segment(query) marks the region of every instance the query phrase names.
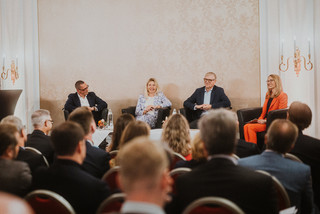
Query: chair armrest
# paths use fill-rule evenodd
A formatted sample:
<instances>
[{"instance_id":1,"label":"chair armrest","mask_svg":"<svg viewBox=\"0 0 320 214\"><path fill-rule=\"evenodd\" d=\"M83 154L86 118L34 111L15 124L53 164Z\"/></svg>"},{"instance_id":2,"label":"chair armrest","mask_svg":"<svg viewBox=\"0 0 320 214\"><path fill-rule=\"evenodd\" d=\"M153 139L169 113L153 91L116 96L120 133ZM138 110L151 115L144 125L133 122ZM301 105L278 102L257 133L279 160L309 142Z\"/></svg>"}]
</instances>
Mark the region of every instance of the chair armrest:
<instances>
[{"instance_id":1,"label":"chair armrest","mask_svg":"<svg viewBox=\"0 0 320 214\"><path fill-rule=\"evenodd\" d=\"M125 108L121 110L122 114L127 113L128 113L134 116L135 118L136 115L135 114L136 106L131 106L127 108Z\"/></svg>"},{"instance_id":2,"label":"chair armrest","mask_svg":"<svg viewBox=\"0 0 320 214\"><path fill-rule=\"evenodd\" d=\"M179 110L180 114L181 114L185 117L186 117L186 113L185 108L180 108Z\"/></svg>"},{"instance_id":3,"label":"chair armrest","mask_svg":"<svg viewBox=\"0 0 320 214\"><path fill-rule=\"evenodd\" d=\"M155 126L155 128L162 128L162 121L164 121L166 117L168 117L170 114L171 107L164 107L166 108L162 108L158 109L158 116Z\"/></svg>"},{"instance_id":4,"label":"chair armrest","mask_svg":"<svg viewBox=\"0 0 320 214\"><path fill-rule=\"evenodd\" d=\"M244 135L243 130L244 125L249 121L255 118L257 118L261 115L262 111L262 107L255 107L253 108L249 108L239 109L237 112L238 119L239 123L239 128L240 138L243 139L244 139Z\"/></svg>"},{"instance_id":5,"label":"chair armrest","mask_svg":"<svg viewBox=\"0 0 320 214\"><path fill-rule=\"evenodd\" d=\"M288 109L276 109L278 110L274 110L269 112L267 118L266 129L267 131L272 122L276 119L286 119L287 117L287 113Z\"/></svg>"},{"instance_id":6,"label":"chair armrest","mask_svg":"<svg viewBox=\"0 0 320 214\"><path fill-rule=\"evenodd\" d=\"M68 118L70 113L68 110L64 109L63 110L65 120L66 122Z\"/></svg>"}]
</instances>

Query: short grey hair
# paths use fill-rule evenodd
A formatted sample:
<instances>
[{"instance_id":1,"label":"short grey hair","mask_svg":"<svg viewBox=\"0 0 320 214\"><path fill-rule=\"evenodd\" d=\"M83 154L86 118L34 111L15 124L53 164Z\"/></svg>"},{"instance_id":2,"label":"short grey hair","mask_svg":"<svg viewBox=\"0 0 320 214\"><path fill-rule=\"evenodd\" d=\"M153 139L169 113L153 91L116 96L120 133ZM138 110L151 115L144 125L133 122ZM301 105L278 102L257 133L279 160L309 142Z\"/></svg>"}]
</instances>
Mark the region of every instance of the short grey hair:
<instances>
[{"instance_id":1,"label":"short grey hair","mask_svg":"<svg viewBox=\"0 0 320 214\"><path fill-rule=\"evenodd\" d=\"M17 129L20 134L21 132L24 128L25 128L20 118L17 117L13 115L10 115L5 117L1 120L1 124L5 124L10 123L14 125Z\"/></svg>"},{"instance_id":2,"label":"short grey hair","mask_svg":"<svg viewBox=\"0 0 320 214\"><path fill-rule=\"evenodd\" d=\"M229 110L223 109L219 109L215 110L211 110L199 120L199 125L201 137L205 145L207 151L209 155L220 154L230 154L234 152L235 147L236 143L237 121L235 113Z\"/></svg>"},{"instance_id":3,"label":"short grey hair","mask_svg":"<svg viewBox=\"0 0 320 214\"><path fill-rule=\"evenodd\" d=\"M34 128L40 128L44 126L45 121L50 119L50 112L47 110L44 109L40 109L36 111L32 114L31 119L32 124Z\"/></svg>"}]
</instances>

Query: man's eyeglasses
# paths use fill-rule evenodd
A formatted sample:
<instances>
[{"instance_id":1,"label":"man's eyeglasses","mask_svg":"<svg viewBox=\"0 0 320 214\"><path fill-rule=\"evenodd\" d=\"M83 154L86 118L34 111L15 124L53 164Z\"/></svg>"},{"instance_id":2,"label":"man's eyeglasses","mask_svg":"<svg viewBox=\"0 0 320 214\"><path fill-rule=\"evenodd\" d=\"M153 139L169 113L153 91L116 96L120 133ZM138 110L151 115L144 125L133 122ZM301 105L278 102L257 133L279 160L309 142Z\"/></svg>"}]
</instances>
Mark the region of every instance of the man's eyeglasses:
<instances>
[{"instance_id":1,"label":"man's eyeglasses","mask_svg":"<svg viewBox=\"0 0 320 214\"><path fill-rule=\"evenodd\" d=\"M49 121L52 125L54 121L52 120L46 120Z\"/></svg>"},{"instance_id":2,"label":"man's eyeglasses","mask_svg":"<svg viewBox=\"0 0 320 214\"><path fill-rule=\"evenodd\" d=\"M207 82L212 82L216 80L214 79L210 79L204 78L204 81Z\"/></svg>"},{"instance_id":3,"label":"man's eyeglasses","mask_svg":"<svg viewBox=\"0 0 320 214\"><path fill-rule=\"evenodd\" d=\"M82 89L78 89L81 91L89 90L88 89L89 85L86 85L88 86Z\"/></svg>"}]
</instances>

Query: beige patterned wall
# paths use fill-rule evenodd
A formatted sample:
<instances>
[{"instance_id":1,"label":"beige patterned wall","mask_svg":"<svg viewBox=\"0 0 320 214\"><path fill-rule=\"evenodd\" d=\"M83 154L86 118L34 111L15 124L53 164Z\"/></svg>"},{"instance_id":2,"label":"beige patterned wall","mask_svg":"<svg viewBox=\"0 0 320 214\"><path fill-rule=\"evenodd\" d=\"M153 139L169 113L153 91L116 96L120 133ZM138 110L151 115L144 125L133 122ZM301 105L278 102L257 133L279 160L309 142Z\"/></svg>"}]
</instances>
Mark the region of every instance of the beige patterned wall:
<instances>
[{"instance_id":1,"label":"beige patterned wall","mask_svg":"<svg viewBox=\"0 0 320 214\"><path fill-rule=\"evenodd\" d=\"M240 108L260 105L259 46L259 27L258 0L89 0L38 0L39 21L40 79L41 107L51 110L54 120L58 123L63 122L63 115L61 110L68 94L75 91L74 84L78 79L83 79L90 85L90 89L108 102L116 117L120 114L120 109L131 105L135 105L139 94L143 92L144 86L149 77L157 78L163 91L172 102L174 108L181 108L185 99L192 94L195 89L203 85L203 77L206 72L213 71L218 75L217 85L224 88L231 101L234 111Z\"/></svg>"}]
</instances>

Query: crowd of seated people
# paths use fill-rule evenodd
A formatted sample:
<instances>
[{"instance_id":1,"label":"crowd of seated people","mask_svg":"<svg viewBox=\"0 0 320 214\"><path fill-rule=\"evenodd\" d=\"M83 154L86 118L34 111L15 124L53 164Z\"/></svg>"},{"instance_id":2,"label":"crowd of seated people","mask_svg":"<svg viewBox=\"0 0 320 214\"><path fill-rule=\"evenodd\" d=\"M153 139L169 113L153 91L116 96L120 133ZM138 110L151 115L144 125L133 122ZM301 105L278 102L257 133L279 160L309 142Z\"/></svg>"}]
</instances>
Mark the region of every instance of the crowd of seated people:
<instances>
[{"instance_id":1,"label":"crowd of seated people","mask_svg":"<svg viewBox=\"0 0 320 214\"><path fill-rule=\"evenodd\" d=\"M219 196L232 201L246 213L278 213L278 200L272 177L253 171L259 169L267 171L281 182L289 195L291 206L295 206L299 213L319 213L319 152L320 140L302 134L302 130L310 125L312 116L310 108L305 104L293 101L288 112L288 120L275 120L266 132L266 151L259 151L256 144L237 138L237 117L232 111L222 108L209 111L216 106L210 103L216 76L208 72L205 77L204 84L213 86L208 92L206 85L202 91L202 96L207 97L201 108L193 107L193 111L201 112L196 125L200 132L191 140L188 120L181 114L173 114L164 123L161 139L157 142L151 141L149 137L152 124L149 119L144 121L138 114L136 120L131 114L123 114L116 121L110 145L103 149L93 146L92 137L96 129L95 119L92 112L96 110L81 105L72 110L67 121L51 130L53 121L48 111L41 109L34 112L31 119L35 131L28 135L20 119L14 116L8 116L0 122L0 171L5 173L0 174L0 190L21 197L35 189L46 189L57 193L66 199L77 213L96 213L99 206L111 193L107 184L100 179L114 165L120 166L119 177L120 188L126 195L126 200L119 213L181 213L190 203L199 198L207 196ZM170 194L174 182L169 174L170 156L166 153L169 147L170 152L177 152L188 160L178 162L175 167L190 167L192 171L179 176L175 182L175 195ZM145 87L149 98L157 96L158 87L155 79L150 79ZM265 115L272 107L277 97L270 94L265 104ZM296 154L305 163L300 163L284 158L284 154L289 152ZM269 75L270 89L280 83L278 77ZM115 163L111 162L110 151L119 150ZM24 148L28 145L39 150L40 154L31 153ZM148 107L144 100L139 97L140 106ZM281 169L281 173L273 173L272 167ZM48 155L45 148L50 148L52 154ZM49 167L45 163L43 157L49 160ZM266 119L263 114L261 120ZM239 161L234 155L240 157ZM82 90L87 91L86 87Z\"/></svg>"}]
</instances>

